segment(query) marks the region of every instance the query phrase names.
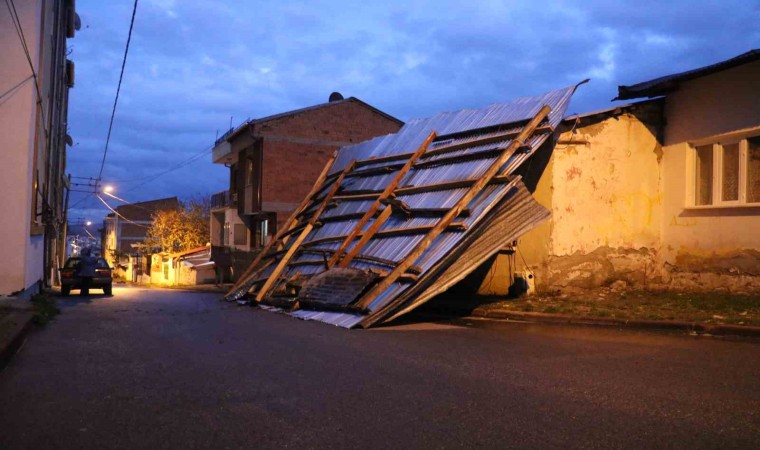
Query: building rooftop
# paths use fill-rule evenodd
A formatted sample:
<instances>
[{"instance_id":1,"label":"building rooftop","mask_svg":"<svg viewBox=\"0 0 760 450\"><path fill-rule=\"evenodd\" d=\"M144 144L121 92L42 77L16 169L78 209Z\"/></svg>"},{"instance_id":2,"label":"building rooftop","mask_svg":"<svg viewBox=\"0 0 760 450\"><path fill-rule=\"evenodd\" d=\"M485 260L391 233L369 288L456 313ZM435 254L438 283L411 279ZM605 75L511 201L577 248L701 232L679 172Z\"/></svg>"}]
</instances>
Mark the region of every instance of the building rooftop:
<instances>
[{"instance_id":1,"label":"building rooftop","mask_svg":"<svg viewBox=\"0 0 760 450\"><path fill-rule=\"evenodd\" d=\"M661 96L676 90L682 82L712 74L756 61L760 58L760 49L754 49L730 59L714 64L691 70L661 77L629 86L618 86L618 95L614 100L622 100L646 97L652 97Z\"/></svg>"},{"instance_id":2,"label":"building rooftop","mask_svg":"<svg viewBox=\"0 0 760 450\"><path fill-rule=\"evenodd\" d=\"M258 125L269 121L297 115L306 112L338 105L351 102L356 103L369 109L378 114L398 123L400 125L404 125L403 121L384 112L362 101L355 97L350 97L345 99L335 100L311 106L272 115L256 119L252 119L247 121L235 128L231 129L216 140L217 144L224 140L229 140L251 125Z\"/></svg>"},{"instance_id":3,"label":"building rooftop","mask_svg":"<svg viewBox=\"0 0 760 450\"><path fill-rule=\"evenodd\" d=\"M152 215L158 211L165 210L175 209L179 208L180 204L177 197L166 198L146 201L142 202L132 203L120 206L116 208L118 215L133 221L148 221L152 220Z\"/></svg>"}]
</instances>

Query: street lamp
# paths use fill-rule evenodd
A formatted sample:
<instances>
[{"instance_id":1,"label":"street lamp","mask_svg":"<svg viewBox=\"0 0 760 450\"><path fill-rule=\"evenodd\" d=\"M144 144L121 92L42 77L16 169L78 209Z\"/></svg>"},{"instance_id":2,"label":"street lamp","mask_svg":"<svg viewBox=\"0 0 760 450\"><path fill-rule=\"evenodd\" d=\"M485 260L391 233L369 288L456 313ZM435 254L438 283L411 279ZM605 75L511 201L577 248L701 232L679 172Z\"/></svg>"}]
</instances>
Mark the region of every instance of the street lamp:
<instances>
[{"instance_id":1,"label":"street lamp","mask_svg":"<svg viewBox=\"0 0 760 450\"><path fill-rule=\"evenodd\" d=\"M103 192L109 194L107 193L111 193L114 189L112 185L107 185L103 187Z\"/></svg>"},{"instance_id":2,"label":"street lamp","mask_svg":"<svg viewBox=\"0 0 760 450\"><path fill-rule=\"evenodd\" d=\"M87 226L91 226L92 224L92 222L90 221L86 221L85 225Z\"/></svg>"}]
</instances>

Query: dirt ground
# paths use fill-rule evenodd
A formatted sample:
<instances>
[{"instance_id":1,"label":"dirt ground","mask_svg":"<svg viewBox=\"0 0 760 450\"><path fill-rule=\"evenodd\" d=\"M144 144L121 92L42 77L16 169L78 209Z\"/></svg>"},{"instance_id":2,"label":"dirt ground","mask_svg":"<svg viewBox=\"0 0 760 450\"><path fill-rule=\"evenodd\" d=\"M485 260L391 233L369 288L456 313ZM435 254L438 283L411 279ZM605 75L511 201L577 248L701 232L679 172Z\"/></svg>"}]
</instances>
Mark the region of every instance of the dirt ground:
<instances>
[{"instance_id":1,"label":"dirt ground","mask_svg":"<svg viewBox=\"0 0 760 450\"><path fill-rule=\"evenodd\" d=\"M625 319L670 320L724 324L760 326L760 294L740 294L716 292L710 293L698 293L601 288L594 290L579 290L548 295L525 296L515 299L488 299L480 306L487 309L504 309L518 311L581 315L592 317L608 317Z\"/></svg>"}]
</instances>

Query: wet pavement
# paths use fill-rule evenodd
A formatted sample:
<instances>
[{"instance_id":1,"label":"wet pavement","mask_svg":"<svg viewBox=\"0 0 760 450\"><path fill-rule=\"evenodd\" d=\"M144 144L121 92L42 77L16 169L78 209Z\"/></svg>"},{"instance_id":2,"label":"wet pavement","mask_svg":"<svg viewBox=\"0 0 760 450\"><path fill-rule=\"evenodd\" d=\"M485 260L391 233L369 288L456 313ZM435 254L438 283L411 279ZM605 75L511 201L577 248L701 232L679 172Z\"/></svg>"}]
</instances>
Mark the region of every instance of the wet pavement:
<instances>
[{"instance_id":1,"label":"wet pavement","mask_svg":"<svg viewBox=\"0 0 760 450\"><path fill-rule=\"evenodd\" d=\"M116 287L114 297L62 298L62 314L48 327L32 332L23 348L0 376L0 448L356 448L506 448L758 448L760 444L760 346L759 342L593 328L458 321L429 322L418 316L385 328L351 331L218 301L218 294Z\"/></svg>"}]
</instances>

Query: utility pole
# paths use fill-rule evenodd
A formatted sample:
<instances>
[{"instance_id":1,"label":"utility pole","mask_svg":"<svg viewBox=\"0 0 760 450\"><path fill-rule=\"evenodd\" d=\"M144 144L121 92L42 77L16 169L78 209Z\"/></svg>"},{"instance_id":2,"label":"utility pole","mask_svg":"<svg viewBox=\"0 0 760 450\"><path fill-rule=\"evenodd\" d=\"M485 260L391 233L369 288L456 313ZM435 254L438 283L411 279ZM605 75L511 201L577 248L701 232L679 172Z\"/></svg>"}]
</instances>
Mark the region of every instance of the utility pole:
<instances>
[{"instance_id":1,"label":"utility pole","mask_svg":"<svg viewBox=\"0 0 760 450\"><path fill-rule=\"evenodd\" d=\"M67 240L68 224L68 218L69 196L71 188L71 174L69 174L68 179L67 188L65 196L63 214L63 220L62 237L60 247L60 262L59 267L63 267L65 263L66 259Z\"/></svg>"}]
</instances>

